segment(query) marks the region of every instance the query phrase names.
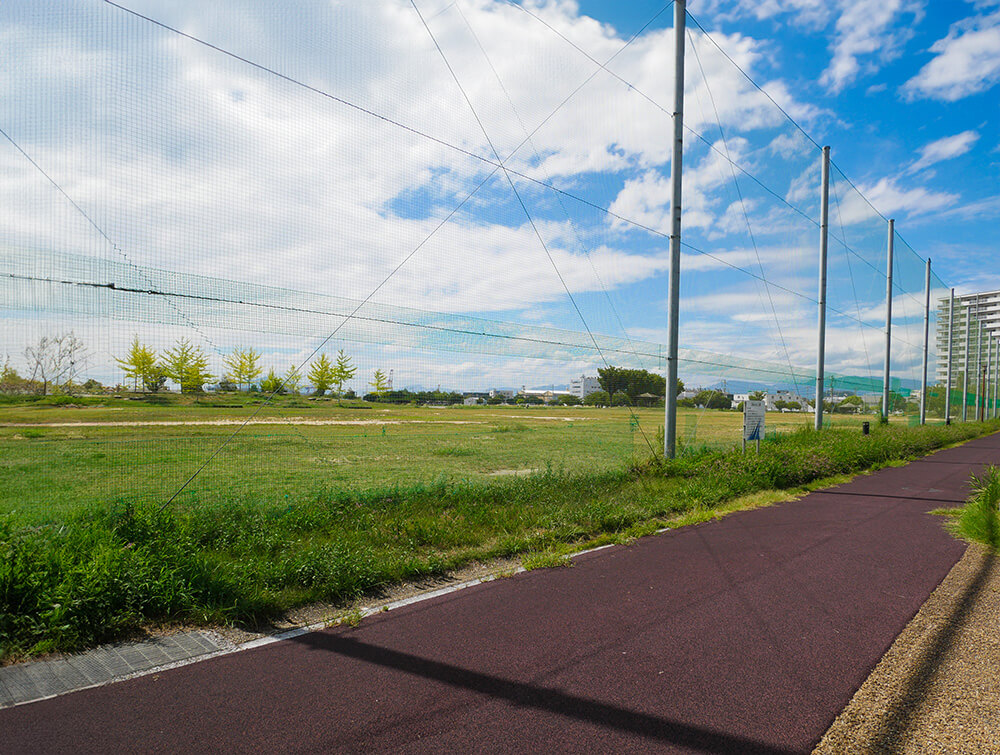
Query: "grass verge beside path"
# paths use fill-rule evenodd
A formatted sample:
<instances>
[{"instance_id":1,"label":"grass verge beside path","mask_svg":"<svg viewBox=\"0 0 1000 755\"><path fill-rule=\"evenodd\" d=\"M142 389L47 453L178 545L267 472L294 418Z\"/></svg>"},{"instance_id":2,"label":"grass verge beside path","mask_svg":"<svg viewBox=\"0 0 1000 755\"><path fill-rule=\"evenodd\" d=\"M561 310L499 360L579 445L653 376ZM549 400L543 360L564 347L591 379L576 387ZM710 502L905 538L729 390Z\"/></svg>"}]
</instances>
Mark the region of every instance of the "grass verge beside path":
<instances>
[{"instance_id":1,"label":"grass verge beside path","mask_svg":"<svg viewBox=\"0 0 1000 755\"><path fill-rule=\"evenodd\" d=\"M767 491L796 489L821 479L883 466L1000 429L1000 422L907 428L878 426L869 437L854 431L799 432L767 441L759 453L706 453L669 462L651 462L618 471L586 474L542 473L487 482L444 483L358 492L320 490L289 505L266 504L247 496L177 508L121 504L72 513L59 523L32 528L12 514L0 515L0 659L79 649L126 636L146 623L168 621L253 624L273 618L293 607L317 601L337 602L377 592L381 587L454 569L472 561L523 554L558 553L573 544L628 540L673 522L701 521L726 504L744 496L748 506L768 501Z\"/></svg>"},{"instance_id":2,"label":"grass verge beside path","mask_svg":"<svg viewBox=\"0 0 1000 755\"><path fill-rule=\"evenodd\" d=\"M972 479L973 496L960 508L936 509L933 513L953 517L953 521L949 522L948 529L957 537L964 540L985 545L996 551L1000 550L1000 472L1000 468L990 465L982 474Z\"/></svg>"}]
</instances>

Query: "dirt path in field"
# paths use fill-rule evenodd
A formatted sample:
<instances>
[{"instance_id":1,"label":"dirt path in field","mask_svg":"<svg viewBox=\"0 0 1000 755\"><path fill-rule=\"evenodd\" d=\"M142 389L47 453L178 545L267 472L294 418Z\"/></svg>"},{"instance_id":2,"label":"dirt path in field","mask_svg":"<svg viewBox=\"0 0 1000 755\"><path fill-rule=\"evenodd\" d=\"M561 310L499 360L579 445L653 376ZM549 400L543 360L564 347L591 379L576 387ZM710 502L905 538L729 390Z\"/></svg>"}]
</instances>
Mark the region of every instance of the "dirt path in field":
<instances>
[{"instance_id":1,"label":"dirt path in field","mask_svg":"<svg viewBox=\"0 0 1000 755\"><path fill-rule=\"evenodd\" d=\"M313 426L373 426L419 424L476 425L489 424L496 418L486 418L478 420L410 419L379 419L361 420L311 419L303 417L259 417L246 419L182 420L90 421L22 423L0 423L0 427L9 428L69 428L92 427L203 426L281 425L286 424ZM526 419L564 421L568 422L588 420L592 418L538 416L520 417L513 416L514 419Z\"/></svg>"},{"instance_id":2,"label":"dirt path in field","mask_svg":"<svg viewBox=\"0 0 1000 755\"><path fill-rule=\"evenodd\" d=\"M189 426L232 426L253 425L277 425L288 424L318 426L371 426L413 424L483 424L483 421L463 420L390 420L386 419L368 420L337 420L309 419L301 417L275 418L266 418L198 420L109 421L48 422L44 423L0 423L0 427L19 428L31 428L48 427L52 428L103 427Z\"/></svg>"}]
</instances>

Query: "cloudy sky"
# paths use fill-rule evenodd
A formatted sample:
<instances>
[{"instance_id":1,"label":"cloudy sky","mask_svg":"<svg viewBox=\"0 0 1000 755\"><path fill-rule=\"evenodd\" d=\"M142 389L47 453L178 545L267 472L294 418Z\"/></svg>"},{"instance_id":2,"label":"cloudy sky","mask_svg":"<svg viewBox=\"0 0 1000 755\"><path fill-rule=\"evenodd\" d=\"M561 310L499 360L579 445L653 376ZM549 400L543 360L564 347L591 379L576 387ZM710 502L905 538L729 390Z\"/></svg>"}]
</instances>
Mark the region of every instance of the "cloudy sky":
<instances>
[{"instance_id":1,"label":"cloudy sky","mask_svg":"<svg viewBox=\"0 0 1000 755\"><path fill-rule=\"evenodd\" d=\"M472 316L520 324L531 339L562 329L665 344L672 81L672 10L657 2L426 0L195 3L170 0L6 0L0 8L0 168L0 241L10 249L80 257L111 264L171 271L178 290L211 297L220 279L303 292L303 300L373 303L436 312L454 324ZM1000 206L997 84L1000 80L1000 0L762 0L691 0L687 45L681 346L809 370L814 364L820 144L833 148L828 366L839 373L880 374L887 218L897 219L896 363L904 377L916 377L921 335L923 258L933 257L934 289L985 290L1000 287L993 245ZM290 339L274 320L250 332L225 320L233 314L177 302L164 322L137 310L108 326L96 299L63 306L60 325L87 329L94 346L93 373L109 380L110 360L137 332L160 348L185 335L219 357L235 344L256 344L278 365L307 358L315 348L351 350L364 368L394 368L399 384L476 388L555 383L602 365L601 359L536 360L537 348L413 339L406 324L336 331L343 318L316 315L315 336ZM4 313L2 352L19 355L25 338L52 327L52 300L36 295L33 307ZM738 369L712 370L691 361L680 370L697 381L740 377Z\"/></svg>"}]
</instances>

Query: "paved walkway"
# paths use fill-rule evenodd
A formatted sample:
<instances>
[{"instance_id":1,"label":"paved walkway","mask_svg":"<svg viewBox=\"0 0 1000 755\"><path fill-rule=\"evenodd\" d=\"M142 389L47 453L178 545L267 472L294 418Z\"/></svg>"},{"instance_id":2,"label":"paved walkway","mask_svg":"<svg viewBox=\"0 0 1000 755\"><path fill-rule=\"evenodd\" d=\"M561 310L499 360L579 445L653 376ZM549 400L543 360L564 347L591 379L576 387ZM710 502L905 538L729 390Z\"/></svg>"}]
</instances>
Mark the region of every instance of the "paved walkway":
<instances>
[{"instance_id":1,"label":"paved walkway","mask_svg":"<svg viewBox=\"0 0 1000 755\"><path fill-rule=\"evenodd\" d=\"M999 434L785 504L748 512L577 557L574 568L539 570L471 588L369 618L356 628L338 628L144 677L0 711L3 752L142 751L645 752L809 752L894 639L965 550L927 510L965 500L969 475L986 463L1000 463Z\"/></svg>"}]
</instances>

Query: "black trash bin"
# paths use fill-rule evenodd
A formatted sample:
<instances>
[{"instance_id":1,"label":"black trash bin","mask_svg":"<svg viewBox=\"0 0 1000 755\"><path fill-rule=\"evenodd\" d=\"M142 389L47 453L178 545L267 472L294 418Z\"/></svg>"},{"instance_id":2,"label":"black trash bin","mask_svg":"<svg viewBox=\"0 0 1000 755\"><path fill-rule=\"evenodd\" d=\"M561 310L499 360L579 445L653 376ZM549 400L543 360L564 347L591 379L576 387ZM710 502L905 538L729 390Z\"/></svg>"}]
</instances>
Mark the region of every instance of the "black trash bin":
<instances>
[{"instance_id":1,"label":"black trash bin","mask_svg":"<svg viewBox=\"0 0 1000 755\"><path fill-rule=\"evenodd\" d=\"M862 423L862 434L865 435L869 435L870 429L870 422L866 421Z\"/></svg>"}]
</instances>

